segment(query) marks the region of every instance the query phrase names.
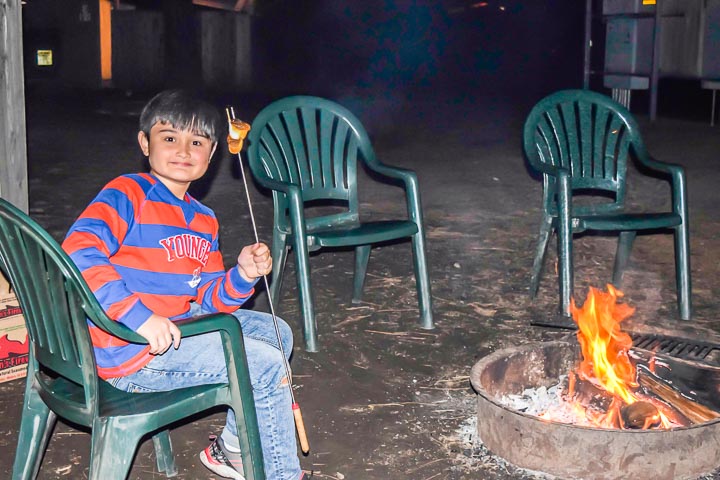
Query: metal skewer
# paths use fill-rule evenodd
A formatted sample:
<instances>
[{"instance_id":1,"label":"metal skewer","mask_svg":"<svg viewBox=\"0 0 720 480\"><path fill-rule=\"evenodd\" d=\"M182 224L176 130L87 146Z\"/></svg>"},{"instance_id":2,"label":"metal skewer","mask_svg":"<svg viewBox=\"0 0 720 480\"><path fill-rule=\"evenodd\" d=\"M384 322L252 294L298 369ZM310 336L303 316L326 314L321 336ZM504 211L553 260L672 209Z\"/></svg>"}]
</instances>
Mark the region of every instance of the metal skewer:
<instances>
[{"instance_id":1,"label":"metal skewer","mask_svg":"<svg viewBox=\"0 0 720 480\"><path fill-rule=\"evenodd\" d=\"M292 408L298 436L302 452L309 453L309 445L299 404L296 402L293 390L291 370L285 353L282 341L278 321L275 312L267 275L263 275L264 283L274 327L286 374L288 381L292 404ZM255 218L241 154L238 149L237 156L242 178L255 239L256 244L260 242ZM231 129L231 121L235 119L235 113L233 107L228 107L226 111L229 127ZM244 141L244 136L239 142Z\"/></svg>"}]
</instances>

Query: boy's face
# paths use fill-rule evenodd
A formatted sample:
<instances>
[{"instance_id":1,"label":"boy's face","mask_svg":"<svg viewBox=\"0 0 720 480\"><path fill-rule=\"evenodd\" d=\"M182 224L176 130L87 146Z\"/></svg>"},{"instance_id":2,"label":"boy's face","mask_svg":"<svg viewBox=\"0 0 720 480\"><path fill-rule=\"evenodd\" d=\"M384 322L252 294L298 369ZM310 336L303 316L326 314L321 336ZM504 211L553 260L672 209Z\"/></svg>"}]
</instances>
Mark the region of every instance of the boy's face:
<instances>
[{"instance_id":1,"label":"boy's face","mask_svg":"<svg viewBox=\"0 0 720 480\"><path fill-rule=\"evenodd\" d=\"M156 122L151 128L149 138L141 131L138 135L138 140L144 155L148 156L151 172L179 198L183 198L191 182L200 178L204 175L208 168L211 157L215 150L216 145L207 137L188 130L180 130L167 123Z\"/></svg>"}]
</instances>

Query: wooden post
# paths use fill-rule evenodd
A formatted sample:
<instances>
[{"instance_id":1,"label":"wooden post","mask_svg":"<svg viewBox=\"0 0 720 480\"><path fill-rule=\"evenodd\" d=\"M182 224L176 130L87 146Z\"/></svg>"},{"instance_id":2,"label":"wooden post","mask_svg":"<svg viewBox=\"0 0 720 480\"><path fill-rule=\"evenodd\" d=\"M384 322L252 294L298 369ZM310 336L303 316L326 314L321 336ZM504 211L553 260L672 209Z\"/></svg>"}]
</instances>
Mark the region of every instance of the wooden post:
<instances>
[{"instance_id":1,"label":"wooden post","mask_svg":"<svg viewBox=\"0 0 720 480\"><path fill-rule=\"evenodd\" d=\"M591 56L592 28L593 4L592 0L586 0L585 13L584 36L584 58L583 81L583 89L589 89L590 87L591 63L592 65Z\"/></svg>"},{"instance_id":2,"label":"wooden post","mask_svg":"<svg viewBox=\"0 0 720 480\"><path fill-rule=\"evenodd\" d=\"M650 121L655 122L657 115L657 104L658 90L660 71L660 59L661 37L661 12L662 2L657 0L655 6L655 12L653 34L652 65L650 81Z\"/></svg>"},{"instance_id":3,"label":"wooden post","mask_svg":"<svg viewBox=\"0 0 720 480\"><path fill-rule=\"evenodd\" d=\"M252 64L252 35L251 31L252 27L251 15L247 14L235 14L235 73L234 78L238 87L247 90L252 86L253 75Z\"/></svg>"},{"instance_id":4,"label":"wooden post","mask_svg":"<svg viewBox=\"0 0 720 480\"><path fill-rule=\"evenodd\" d=\"M29 209L28 190L24 83L22 43L21 0L0 0L0 195L27 213Z\"/></svg>"}]
</instances>

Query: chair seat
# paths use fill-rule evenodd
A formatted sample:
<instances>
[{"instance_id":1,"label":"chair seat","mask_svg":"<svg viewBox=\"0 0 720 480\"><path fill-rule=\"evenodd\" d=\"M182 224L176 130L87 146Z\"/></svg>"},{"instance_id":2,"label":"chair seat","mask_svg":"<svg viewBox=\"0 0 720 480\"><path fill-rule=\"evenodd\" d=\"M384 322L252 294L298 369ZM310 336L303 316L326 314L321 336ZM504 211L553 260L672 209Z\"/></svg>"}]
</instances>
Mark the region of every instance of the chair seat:
<instances>
[{"instance_id":1,"label":"chair seat","mask_svg":"<svg viewBox=\"0 0 720 480\"><path fill-rule=\"evenodd\" d=\"M589 230L620 231L647 230L661 228L670 228L678 226L682 224L682 218L677 214L669 212L667 213L627 213L592 215L582 215L572 217L572 226L575 231ZM558 218L556 215L553 219L553 227L556 228L558 223Z\"/></svg>"},{"instance_id":2,"label":"chair seat","mask_svg":"<svg viewBox=\"0 0 720 480\"><path fill-rule=\"evenodd\" d=\"M619 214L612 214L577 217L573 217L573 228L581 229L630 231L635 230L644 230L662 228L669 228L681 225L682 221L680 215L673 213L621 213Z\"/></svg>"},{"instance_id":3,"label":"chair seat","mask_svg":"<svg viewBox=\"0 0 720 480\"><path fill-rule=\"evenodd\" d=\"M378 221L372 222L362 223L358 225L345 227L339 229L336 227L331 230L319 230L311 233L312 243L324 247L336 247L368 244L398 239L408 237L417 233L418 229L417 225L410 221Z\"/></svg>"},{"instance_id":4,"label":"chair seat","mask_svg":"<svg viewBox=\"0 0 720 480\"><path fill-rule=\"evenodd\" d=\"M144 393L130 393L115 388L106 382L100 380L99 387L101 400L99 416L104 417L126 417L154 415L161 411L167 415L166 405L173 405L178 419L200 412L217 404L217 398L222 394L222 390L227 391L227 384L215 384L195 386L171 391ZM63 378L59 378L52 381L53 391L69 401L75 401L81 403L84 399L84 391L80 386ZM81 419L71 418L80 424L89 425ZM211 391L213 395L206 395ZM43 397L43 391L39 392Z\"/></svg>"}]
</instances>

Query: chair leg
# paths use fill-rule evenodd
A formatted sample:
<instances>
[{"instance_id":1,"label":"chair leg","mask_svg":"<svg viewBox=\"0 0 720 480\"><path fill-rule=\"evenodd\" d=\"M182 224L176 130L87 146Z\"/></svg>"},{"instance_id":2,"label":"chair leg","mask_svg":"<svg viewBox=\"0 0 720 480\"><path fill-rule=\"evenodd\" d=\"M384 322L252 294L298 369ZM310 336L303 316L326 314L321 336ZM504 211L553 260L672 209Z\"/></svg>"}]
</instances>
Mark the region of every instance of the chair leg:
<instances>
[{"instance_id":1,"label":"chair leg","mask_svg":"<svg viewBox=\"0 0 720 480\"><path fill-rule=\"evenodd\" d=\"M566 175L560 175L558 179L558 243L560 298L560 311L562 315L571 316L570 308L571 300L574 292L573 265L573 254L572 250L573 232L570 217L572 209L572 202L569 177Z\"/></svg>"},{"instance_id":2,"label":"chair leg","mask_svg":"<svg viewBox=\"0 0 720 480\"><path fill-rule=\"evenodd\" d=\"M424 329L435 329L433 318L432 307L431 285L430 283L425 251L424 237L422 227L419 232L412 236L412 247L418 300L420 309L420 327Z\"/></svg>"},{"instance_id":3,"label":"chair leg","mask_svg":"<svg viewBox=\"0 0 720 480\"><path fill-rule=\"evenodd\" d=\"M355 248L355 261L354 284L352 302L353 304L357 304L361 302L363 287L371 250L371 245L360 245Z\"/></svg>"},{"instance_id":4,"label":"chair leg","mask_svg":"<svg viewBox=\"0 0 720 480\"><path fill-rule=\"evenodd\" d=\"M619 235L613 271L612 283L616 288L621 288L623 275L628 263L632 246L636 237L636 231L621 231Z\"/></svg>"},{"instance_id":5,"label":"chair leg","mask_svg":"<svg viewBox=\"0 0 720 480\"><path fill-rule=\"evenodd\" d=\"M164 430L153 436L153 443L156 455L156 459L158 471L165 474L168 478L176 476L178 472L175 462L172 446L168 430Z\"/></svg>"},{"instance_id":6,"label":"chair leg","mask_svg":"<svg viewBox=\"0 0 720 480\"><path fill-rule=\"evenodd\" d=\"M534 257L533 267L530 285L530 298L535 298L538 290L544 262L544 258L547 248L548 241L551 233L552 233L552 217L544 215L542 221L539 232L535 258Z\"/></svg>"},{"instance_id":7,"label":"chair leg","mask_svg":"<svg viewBox=\"0 0 720 480\"><path fill-rule=\"evenodd\" d=\"M309 256L307 247L304 243L305 239L304 235L294 235L294 246L296 262L296 272L298 289L300 306L304 323L304 334L306 349L309 353L318 351L317 346L317 329L315 320L310 277Z\"/></svg>"},{"instance_id":8,"label":"chair leg","mask_svg":"<svg viewBox=\"0 0 720 480\"><path fill-rule=\"evenodd\" d=\"M270 294L275 307L278 306L282 284L288 253L287 239L286 236L275 234L273 240L272 251L271 253L273 261L272 281L270 287Z\"/></svg>"},{"instance_id":9,"label":"chair leg","mask_svg":"<svg viewBox=\"0 0 720 480\"><path fill-rule=\"evenodd\" d=\"M25 397L21 423L12 475L12 480L27 480L37 478L43 456L54 427L57 417L44 403L32 388L27 388Z\"/></svg>"},{"instance_id":10,"label":"chair leg","mask_svg":"<svg viewBox=\"0 0 720 480\"><path fill-rule=\"evenodd\" d=\"M574 282L572 242L572 233L564 235L558 235L559 257L559 278L560 300L560 311L562 315L570 316L570 306L574 291Z\"/></svg>"},{"instance_id":11,"label":"chair leg","mask_svg":"<svg viewBox=\"0 0 720 480\"><path fill-rule=\"evenodd\" d=\"M690 252L689 235L689 230L686 220L682 225L677 228L674 235L675 251L676 280L679 312L682 320L690 320L692 315L691 282Z\"/></svg>"},{"instance_id":12,"label":"chair leg","mask_svg":"<svg viewBox=\"0 0 720 480\"><path fill-rule=\"evenodd\" d=\"M91 452L89 475L89 480L124 479L128 477L141 435L136 435L132 425L116 425L112 420L102 419L95 422L92 429Z\"/></svg>"}]
</instances>

